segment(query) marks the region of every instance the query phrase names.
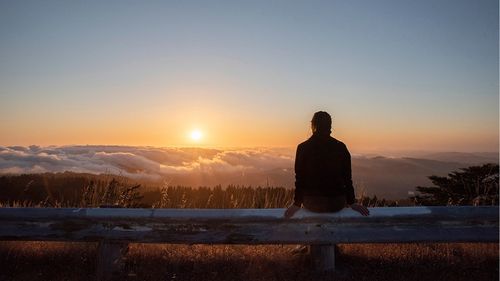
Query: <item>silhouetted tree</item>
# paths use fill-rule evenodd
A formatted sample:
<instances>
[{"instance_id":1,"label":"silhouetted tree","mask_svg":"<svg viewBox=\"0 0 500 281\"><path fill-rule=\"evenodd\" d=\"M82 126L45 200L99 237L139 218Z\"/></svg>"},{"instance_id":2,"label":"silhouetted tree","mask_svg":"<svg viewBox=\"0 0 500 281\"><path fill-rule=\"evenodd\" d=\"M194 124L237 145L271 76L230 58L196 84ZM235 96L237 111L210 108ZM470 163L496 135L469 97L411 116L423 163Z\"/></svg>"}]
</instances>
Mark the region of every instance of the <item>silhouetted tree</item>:
<instances>
[{"instance_id":1,"label":"silhouetted tree","mask_svg":"<svg viewBox=\"0 0 500 281\"><path fill-rule=\"evenodd\" d=\"M499 164L485 164L481 166L473 166L455 171L449 174L445 177L437 176L429 176L429 178L435 186L427 187L418 186L416 188L419 194L411 198L419 205L499 205Z\"/></svg>"}]
</instances>

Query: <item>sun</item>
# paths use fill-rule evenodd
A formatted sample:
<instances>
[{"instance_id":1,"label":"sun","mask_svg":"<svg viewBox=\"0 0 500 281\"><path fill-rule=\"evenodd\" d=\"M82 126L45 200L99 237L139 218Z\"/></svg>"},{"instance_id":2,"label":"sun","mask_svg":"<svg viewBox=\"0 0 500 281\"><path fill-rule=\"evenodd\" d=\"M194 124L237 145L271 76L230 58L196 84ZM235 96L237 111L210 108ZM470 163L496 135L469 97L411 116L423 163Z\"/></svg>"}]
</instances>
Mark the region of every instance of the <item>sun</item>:
<instances>
[{"instance_id":1,"label":"sun","mask_svg":"<svg viewBox=\"0 0 500 281\"><path fill-rule=\"evenodd\" d=\"M190 135L192 140L197 141L202 140L200 139L204 136L203 135L201 131L196 129L197 130L193 130Z\"/></svg>"}]
</instances>

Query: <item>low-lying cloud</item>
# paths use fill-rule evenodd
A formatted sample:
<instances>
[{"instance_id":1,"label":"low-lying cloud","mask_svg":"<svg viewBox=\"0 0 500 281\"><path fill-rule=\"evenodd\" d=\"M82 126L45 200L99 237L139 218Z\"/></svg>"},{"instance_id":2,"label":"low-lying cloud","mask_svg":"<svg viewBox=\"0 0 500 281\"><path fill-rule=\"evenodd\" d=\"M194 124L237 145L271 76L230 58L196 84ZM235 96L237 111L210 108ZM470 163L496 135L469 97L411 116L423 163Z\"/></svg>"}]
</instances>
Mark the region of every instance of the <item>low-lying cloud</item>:
<instances>
[{"instance_id":1,"label":"low-lying cloud","mask_svg":"<svg viewBox=\"0 0 500 281\"><path fill-rule=\"evenodd\" d=\"M72 171L99 174L104 173L117 174L138 179L165 180L175 184L246 184L265 184L269 184L269 179L249 180L246 175L251 175L275 170L289 173L293 165L293 149L215 149L193 148L167 148L116 146L76 146L46 147L32 146L28 147L16 146L0 147L0 173L35 173ZM286 179L286 185L290 185L290 179ZM285 185L284 181L280 181L279 185Z\"/></svg>"},{"instance_id":2,"label":"low-lying cloud","mask_svg":"<svg viewBox=\"0 0 500 281\"><path fill-rule=\"evenodd\" d=\"M227 185L275 186L294 187L294 149L261 148L255 149L218 149L196 148L165 148L122 146L56 146L44 147L34 146L26 147L18 146L0 147L0 174L42 173L47 172L61 172L68 171L98 174L119 174L133 179L150 180L170 185L202 186ZM428 175L444 175L455 170L475 164L491 162L498 163L498 154L484 153L435 153L415 158L353 155L352 162L353 181L358 194L376 195L388 199L404 198L419 185L431 185Z\"/></svg>"}]
</instances>

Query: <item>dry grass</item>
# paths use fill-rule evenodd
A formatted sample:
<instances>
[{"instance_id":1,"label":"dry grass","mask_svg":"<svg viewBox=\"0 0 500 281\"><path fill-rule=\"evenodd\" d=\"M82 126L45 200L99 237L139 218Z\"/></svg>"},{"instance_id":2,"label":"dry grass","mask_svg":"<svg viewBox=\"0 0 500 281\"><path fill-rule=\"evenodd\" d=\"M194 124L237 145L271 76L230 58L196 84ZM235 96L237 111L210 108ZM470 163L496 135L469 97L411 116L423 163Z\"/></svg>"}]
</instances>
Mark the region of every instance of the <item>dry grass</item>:
<instances>
[{"instance_id":1,"label":"dry grass","mask_svg":"<svg viewBox=\"0 0 500 281\"><path fill-rule=\"evenodd\" d=\"M218 208L283 208L293 203L294 190L281 187L260 187L229 185L224 187L220 185L209 187L203 186L195 187L162 185L158 183L131 180L124 177L112 175L96 175L65 172L57 173L10 175L0 176L0 207L89 207L110 206L152 208L199 208L203 209ZM414 201L407 199L403 199L396 201L381 199L375 196L371 198L365 196L365 192L362 187L357 194L359 195L358 200L361 204L369 207L414 205Z\"/></svg>"},{"instance_id":2,"label":"dry grass","mask_svg":"<svg viewBox=\"0 0 500 281\"><path fill-rule=\"evenodd\" d=\"M262 245L256 246L234 245L181 245L159 244L131 244L129 252L125 255L125 267L120 280L249 280L331 280L331 276L314 275L310 269L307 255L292 255L291 250L295 245ZM338 280L454 280L498 280L498 244L488 244L370 244L340 245L337 258L339 271L333 276ZM96 245L91 243L21 242L0 242L0 280L88 280L93 278Z\"/></svg>"}]
</instances>

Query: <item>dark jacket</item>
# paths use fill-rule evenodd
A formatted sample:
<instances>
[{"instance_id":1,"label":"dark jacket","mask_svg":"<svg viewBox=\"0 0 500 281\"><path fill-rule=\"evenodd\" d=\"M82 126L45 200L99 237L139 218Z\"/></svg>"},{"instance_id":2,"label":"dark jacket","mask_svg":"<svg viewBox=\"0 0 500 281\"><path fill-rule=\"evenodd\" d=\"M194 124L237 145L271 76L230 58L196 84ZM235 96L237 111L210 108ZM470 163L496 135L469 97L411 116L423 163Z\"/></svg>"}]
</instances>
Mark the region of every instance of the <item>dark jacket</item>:
<instances>
[{"instance_id":1,"label":"dark jacket","mask_svg":"<svg viewBox=\"0 0 500 281\"><path fill-rule=\"evenodd\" d=\"M332 197L344 195L348 204L353 204L355 200L351 171L351 156L345 144L329 135L313 135L306 141L298 145L296 154L295 165L295 170L296 176L294 205L301 206L304 196L321 196Z\"/></svg>"}]
</instances>

